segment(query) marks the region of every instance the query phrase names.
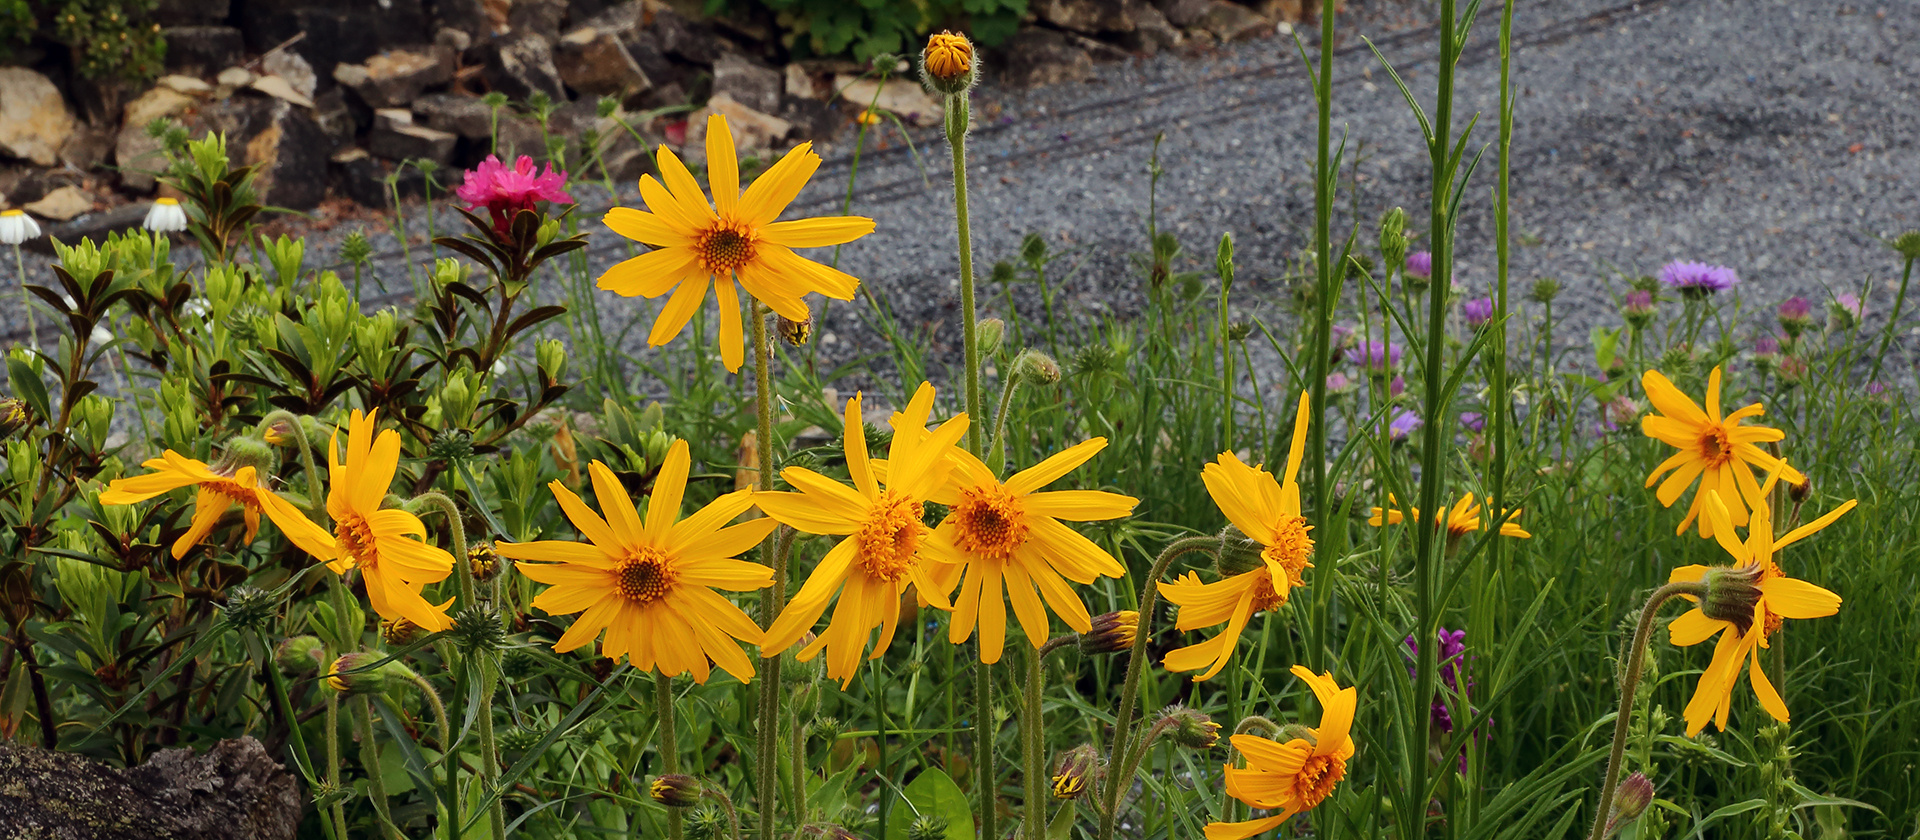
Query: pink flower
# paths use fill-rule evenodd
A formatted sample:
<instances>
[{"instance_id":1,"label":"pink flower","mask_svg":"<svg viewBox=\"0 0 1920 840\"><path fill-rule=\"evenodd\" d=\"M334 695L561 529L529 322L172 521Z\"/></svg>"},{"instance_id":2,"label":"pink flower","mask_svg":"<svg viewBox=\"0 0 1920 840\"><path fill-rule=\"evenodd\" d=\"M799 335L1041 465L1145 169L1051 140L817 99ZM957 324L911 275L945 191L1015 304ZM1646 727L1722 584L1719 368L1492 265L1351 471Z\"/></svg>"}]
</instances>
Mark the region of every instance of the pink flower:
<instances>
[{"instance_id":1,"label":"pink flower","mask_svg":"<svg viewBox=\"0 0 1920 840\"><path fill-rule=\"evenodd\" d=\"M522 155L509 168L491 154L474 169L466 172L464 183L454 191L457 198L467 203L469 209L488 208L496 234L504 239L507 235L513 216L521 209L532 210L537 202L546 201L573 203L573 199L564 189L567 173L554 171L550 162L544 172L536 173L532 157Z\"/></svg>"}]
</instances>

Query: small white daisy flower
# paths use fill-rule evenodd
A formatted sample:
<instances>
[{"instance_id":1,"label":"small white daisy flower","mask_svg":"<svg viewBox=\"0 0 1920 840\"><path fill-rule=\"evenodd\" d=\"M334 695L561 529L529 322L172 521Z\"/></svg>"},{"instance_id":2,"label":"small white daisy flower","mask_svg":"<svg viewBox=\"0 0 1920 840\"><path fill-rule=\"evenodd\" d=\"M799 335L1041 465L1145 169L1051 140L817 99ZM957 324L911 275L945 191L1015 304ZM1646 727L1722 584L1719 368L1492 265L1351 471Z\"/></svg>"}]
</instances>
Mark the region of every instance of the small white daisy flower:
<instances>
[{"instance_id":1,"label":"small white daisy flower","mask_svg":"<svg viewBox=\"0 0 1920 840\"><path fill-rule=\"evenodd\" d=\"M155 200L143 223L145 229L158 232L177 232L187 230L188 218L185 211L176 199L163 197Z\"/></svg>"},{"instance_id":2,"label":"small white daisy flower","mask_svg":"<svg viewBox=\"0 0 1920 840\"><path fill-rule=\"evenodd\" d=\"M41 229L35 220L18 209L0 210L0 242L9 245L18 245L41 235Z\"/></svg>"}]
</instances>

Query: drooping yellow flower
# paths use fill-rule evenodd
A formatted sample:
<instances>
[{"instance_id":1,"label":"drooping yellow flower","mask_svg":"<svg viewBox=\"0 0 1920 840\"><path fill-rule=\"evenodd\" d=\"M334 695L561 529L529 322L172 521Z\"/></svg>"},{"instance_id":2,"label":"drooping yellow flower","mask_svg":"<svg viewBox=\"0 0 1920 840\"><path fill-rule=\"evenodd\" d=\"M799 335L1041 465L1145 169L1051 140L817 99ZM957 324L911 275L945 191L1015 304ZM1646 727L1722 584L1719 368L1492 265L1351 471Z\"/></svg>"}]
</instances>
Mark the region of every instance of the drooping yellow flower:
<instances>
[{"instance_id":1,"label":"drooping yellow flower","mask_svg":"<svg viewBox=\"0 0 1920 840\"><path fill-rule=\"evenodd\" d=\"M113 480L98 498L103 505L125 505L144 501L175 489L194 485L196 489L195 506L189 529L172 544L171 553L175 559L183 558L189 549L207 536L225 513L235 505L242 506L246 541L251 542L257 533L262 511L291 538L325 538L325 532L289 503L261 484L254 466L241 466L230 471L216 469L203 462L166 450L161 457L147 460L141 466L154 471L149 474Z\"/></svg>"},{"instance_id":2,"label":"drooping yellow flower","mask_svg":"<svg viewBox=\"0 0 1920 840\"><path fill-rule=\"evenodd\" d=\"M311 534L288 532L293 541L339 574L358 568L363 578L371 607L383 618L405 618L427 631L437 632L453 625L441 606L430 604L421 594L424 586L444 580L452 571L453 558L449 553L422 541L427 529L418 517L404 510L381 507L398 467L401 445L399 433L390 429L376 433L376 415L355 410L350 415L346 453L342 461L337 429L328 444L330 485L327 508L335 529L331 536L316 528Z\"/></svg>"},{"instance_id":3,"label":"drooping yellow flower","mask_svg":"<svg viewBox=\"0 0 1920 840\"><path fill-rule=\"evenodd\" d=\"M958 447L948 449L953 468L944 484L929 499L951 509L924 546L943 565L934 571L943 597L960 581L948 640L956 645L969 639L978 624L980 661L991 664L1000 660L1006 635L1006 609L1009 601L1029 642L1038 650L1049 640L1048 607L1078 633L1091 631L1091 616L1066 581L1087 585L1102 577L1122 578L1126 570L1106 551L1059 521L1101 521L1128 515L1138 501L1131 497L1095 490L1039 491L1043 487L1084 463L1106 446L1105 438L1091 438L1001 482L983 462ZM930 410L932 388L921 389L928 406L910 405L905 416L925 418Z\"/></svg>"},{"instance_id":4,"label":"drooping yellow flower","mask_svg":"<svg viewBox=\"0 0 1920 840\"><path fill-rule=\"evenodd\" d=\"M1714 537L1712 522L1701 516L1702 498L1710 491L1719 491L1733 526L1746 526L1749 509L1765 504L1752 470L1758 468L1769 474L1776 472L1791 484L1803 481L1805 476L1754 444L1782 440L1785 432L1767 427L1741 425L1744 419L1764 415L1764 405L1756 402L1723 416L1721 410L1721 371L1717 366L1710 374L1704 410L1657 371L1646 371L1641 381L1656 412L1643 418L1643 433L1680 450L1656 467L1646 480L1646 488L1659 483L1657 499L1669 508L1698 477L1701 485L1676 533L1682 533L1698 518L1701 537ZM1662 481L1661 476L1671 470L1672 474Z\"/></svg>"},{"instance_id":5,"label":"drooping yellow flower","mask_svg":"<svg viewBox=\"0 0 1920 840\"><path fill-rule=\"evenodd\" d=\"M924 501L943 484L952 465L947 453L968 427L966 414L955 415L930 434L902 434L902 429L925 429L932 404L932 385L923 384L905 416L896 416L884 483L878 478L868 455L858 394L846 403L844 440L852 488L806 468L788 467L781 476L799 492L757 493L753 500L770 517L805 533L848 536L827 553L766 634L761 656L777 656L812 628L837 593L840 599L827 629L797 653L804 662L827 650L827 674L847 685L857 674L860 656L876 626L882 630L872 656L881 656L895 633L900 598L910 584L937 608L952 609L933 576L934 555L926 549L932 530L924 524Z\"/></svg>"},{"instance_id":6,"label":"drooping yellow flower","mask_svg":"<svg viewBox=\"0 0 1920 840\"><path fill-rule=\"evenodd\" d=\"M1347 762L1356 753L1350 730L1357 706L1357 688L1340 688L1329 672L1319 676L1297 664L1290 671L1308 684L1324 709L1320 726L1284 743L1246 734L1235 734L1231 739L1234 748L1246 756L1248 767L1244 770L1228 765L1224 768L1227 794L1254 808L1280 810L1278 815L1249 821L1208 823L1203 831L1207 840L1239 840L1276 828L1292 816L1320 805L1344 776Z\"/></svg>"},{"instance_id":7,"label":"drooping yellow flower","mask_svg":"<svg viewBox=\"0 0 1920 840\"><path fill-rule=\"evenodd\" d=\"M1470 491L1462 496L1443 516L1442 523L1451 538L1458 538L1483 529L1482 508ZM1372 509L1368 523L1375 526L1402 523L1407 516L1398 509L1384 509L1376 507ZM1529 539L1532 535L1516 523L1522 511L1516 507L1500 526L1499 533L1504 536ZM1410 508L1408 512L1414 521L1421 521L1419 508ZM1393 504L1397 501L1390 495L1388 504Z\"/></svg>"},{"instance_id":8,"label":"drooping yellow flower","mask_svg":"<svg viewBox=\"0 0 1920 840\"><path fill-rule=\"evenodd\" d=\"M1257 566L1207 585L1191 572L1173 582L1157 582L1161 595L1180 607L1175 627L1183 632L1227 622L1227 628L1214 638L1169 652L1162 662L1168 670L1179 672L1206 669L1194 681L1208 680L1223 669L1251 615L1285 604L1293 587L1304 585L1303 571L1311 566L1314 543L1308 532L1313 528L1302 518L1297 477L1310 418L1308 393L1301 393L1283 483L1262 469L1244 464L1231 452L1222 453L1216 462L1205 466L1202 477L1210 496L1232 524L1261 547Z\"/></svg>"},{"instance_id":9,"label":"drooping yellow flower","mask_svg":"<svg viewBox=\"0 0 1920 840\"><path fill-rule=\"evenodd\" d=\"M751 295L782 316L801 322L810 316L803 296L814 291L833 299L850 300L860 282L848 274L799 256L791 249L840 245L872 232L872 219L850 216L774 221L796 196L821 163L808 142L793 148L742 193L732 135L724 115L709 116L706 138L707 163L714 204L709 205L694 177L674 153L662 145L657 156L666 185L643 175L638 188L649 210L615 207L603 219L613 232L658 248L613 266L598 279L598 287L621 295L654 298L673 292L655 321L647 341L652 346L664 345L678 335L701 305L710 285L716 289L720 312L719 342L723 363L736 373L744 360L742 321L735 280Z\"/></svg>"},{"instance_id":10,"label":"drooping yellow flower","mask_svg":"<svg viewBox=\"0 0 1920 840\"><path fill-rule=\"evenodd\" d=\"M549 485L566 515L587 542L549 541L497 544L499 555L528 562L516 566L523 575L551 586L534 598L533 606L555 615L582 613L553 649L563 653L590 643L606 631L602 654L615 660L624 655L634 667L673 676L689 672L701 684L710 676L709 660L745 684L755 675L754 667L735 641L760 645L763 631L736 605L713 590L750 591L772 585L771 568L734 558L759 543L777 524L770 519L727 525L754 504L751 489L724 494L685 520L678 518L691 461L687 442L674 442L657 476L644 521L612 470L596 459L588 467L604 520L558 480Z\"/></svg>"},{"instance_id":11,"label":"drooping yellow flower","mask_svg":"<svg viewBox=\"0 0 1920 840\"><path fill-rule=\"evenodd\" d=\"M1703 490L1705 517L1712 521L1714 537L1736 562L1732 567L1685 566L1672 571L1669 582L1707 582L1708 595L1702 604L1669 623L1672 643L1688 647L1720 634L1713 656L1684 712L1689 737L1700 732L1710 718L1723 732L1741 665L1748 664L1754 690L1764 710L1783 723L1790 718L1785 703L1762 670L1758 649L1770 647L1768 637L1781 627L1784 619L1810 619L1836 614L1842 598L1824 588L1786 576L1773 559L1776 551L1826 527L1858 503L1852 499L1830 512L1775 539L1767 506L1755 507L1746 543L1737 540L1727 506L1718 491ZM1775 479L1769 479L1766 489L1770 490Z\"/></svg>"}]
</instances>

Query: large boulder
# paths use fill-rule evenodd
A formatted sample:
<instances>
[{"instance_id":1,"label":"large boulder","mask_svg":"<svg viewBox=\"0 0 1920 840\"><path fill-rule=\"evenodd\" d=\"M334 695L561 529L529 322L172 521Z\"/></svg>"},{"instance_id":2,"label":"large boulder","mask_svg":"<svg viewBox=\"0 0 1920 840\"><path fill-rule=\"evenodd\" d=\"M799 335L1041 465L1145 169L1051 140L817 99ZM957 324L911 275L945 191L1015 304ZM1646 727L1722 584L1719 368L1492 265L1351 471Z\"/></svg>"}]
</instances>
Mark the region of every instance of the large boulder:
<instances>
[{"instance_id":1,"label":"large boulder","mask_svg":"<svg viewBox=\"0 0 1920 840\"><path fill-rule=\"evenodd\" d=\"M430 88L446 84L453 78L452 53L433 47L418 47L406 49L391 49L370 57L364 63L336 65L332 73L334 80L358 95L372 108L406 107Z\"/></svg>"},{"instance_id":2,"label":"large boulder","mask_svg":"<svg viewBox=\"0 0 1920 840\"><path fill-rule=\"evenodd\" d=\"M134 99L125 106L120 130L114 146L114 160L124 188L139 193L151 191L155 185L155 174L166 167L160 141L147 135L146 128L154 119L178 119L203 101L197 95L183 92L163 79L161 84Z\"/></svg>"},{"instance_id":3,"label":"large boulder","mask_svg":"<svg viewBox=\"0 0 1920 840\"><path fill-rule=\"evenodd\" d=\"M1116 0L1035 0L1031 6L1032 12L1041 20L1056 27L1086 33L1113 32L1132 32L1135 28L1135 4Z\"/></svg>"},{"instance_id":4,"label":"large boulder","mask_svg":"<svg viewBox=\"0 0 1920 840\"><path fill-rule=\"evenodd\" d=\"M1093 74L1092 60L1086 51L1078 47L1065 33L1038 27L1024 27L1002 47L1006 55L999 80L1013 87L1028 87L1084 80Z\"/></svg>"},{"instance_id":5,"label":"large boulder","mask_svg":"<svg viewBox=\"0 0 1920 840\"><path fill-rule=\"evenodd\" d=\"M651 80L615 34L593 26L583 26L568 33L555 44L554 61L561 78L566 85L588 97L613 96L624 99L644 93L654 87Z\"/></svg>"},{"instance_id":6,"label":"large boulder","mask_svg":"<svg viewBox=\"0 0 1920 840\"><path fill-rule=\"evenodd\" d=\"M713 65L713 94L725 93L742 104L761 112L773 113L780 109L784 81L779 71L742 56L729 54L720 57Z\"/></svg>"},{"instance_id":7,"label":"large boulder","mask_svg":"<svg viewBox=\"0 0 1920 840\"><path fill-rule=\"evenodd\" d=\"M26 159L44 167L57 164L59 150L76 128L76 120L59 90L47 77L28 69L19 67L0 67L0 154Z\"/></svg>"},{"instance_id":8,"label":"large boulder","mask_svg":"<svg viewBox=\"0 0 1920 840\"><path fill-rule=\"evenodd\" d=\"M833 85L839 90L842 99L864 109L871 106L894 114L902 119L920 126L934 126L942 122L944 107L929 95L920 83L906 79L893 79L882 85L875 79L839 74Z\"/></svg>"},{"instance_id":9,"label":"large boulder","mask_svg":"<svg viewBox=\"0 0 1920 840\"><path fill-rule=\"evenodd\" d=\"M506 37L490 39L474 47L483 66L482 76L490 87L516 101L524 100L536 91L543 92L555 102L566 101L563 83L555 66L552 50L547 40L533 33L519 33Z\"/></svg>"},{"instance_id":10,"label":"large boulder","mask_svg":"<svg viewBox=\"0 0 1920 840\"><path fill-rule=\"evenodd\" d=\"M239 29L225 26L182 26L163 29L161 34L166 44L165 68L168 72L194 76L209 76L240 61L245 48L243 36Z\"/></svg>"},{"instance_id":11,"label":"large boulder","mask_svg":"<svg viewBox=\"0 0 1920 840\"><path fill-rule=\"evenodd\" d=\"M1214 0L1208 9L1198 22L1198 27L1213 34L1223 42L1234 41L1257 36L1271 30L1272 23L1248 7L1225 0Z\"/></svg>"},{"instance_id":12,"label":"large boulder","mask_svg":"<svg viewBox=\"0 0 1920 840\"><path fill-rule=\"evenodd\" d=\"M0 740L0 825L8 826L10 837L70 840L293 840L304 805L297 781L254 739L245 736L220 742L200 755L189 749L163 749L138 768L117 769L76 754L45 751Z\"/></svg>"}]
</instances>

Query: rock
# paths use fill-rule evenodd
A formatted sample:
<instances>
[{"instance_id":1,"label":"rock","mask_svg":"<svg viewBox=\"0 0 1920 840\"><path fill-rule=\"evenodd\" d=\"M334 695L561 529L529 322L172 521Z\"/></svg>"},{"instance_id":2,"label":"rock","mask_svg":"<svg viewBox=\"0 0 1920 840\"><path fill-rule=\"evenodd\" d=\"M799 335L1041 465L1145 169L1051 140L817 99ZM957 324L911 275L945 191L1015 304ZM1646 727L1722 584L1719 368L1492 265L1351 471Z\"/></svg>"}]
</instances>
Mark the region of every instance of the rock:
<instances>
[{"instance_id":1,"label":"rock","mask_svg":"<svg viewBox=\"0 0 1920 840\"><path fill-rule=\"evenodd\" d=\"M165 68L168 72L198 77L208 75L239 62L244 51L244 39L239 29L225 26L182 26L163 29L161 34L166 44Z\"/></svg>"},{"instance_id":2,"label":"rock","mask_svg":"<svg viewBox=\"0 0 1920 840\"><path fill-rule=\"evenodd\" d=\"M1093 74L1092 60L1085 51L1075 47L1064 33L1037 27L1025 27L1006 43L1001 81L1013 87L1029 87L1084 80Z\"/></svg>"},{"instance_id":3,"label":"rock","mask_svg":"<svg viewBox=\"0 0 1920 840\"><path fill-rule=\"evenodd\" d=\"M114 145L114 159L123 187L137 193L145 193L154 189L156 173L165 167L165 162L160 141L146 135L147 125L157 119L178 117L200 102L199 98L180 92L169 86L160 86L148 91L125 106L123 120Z\"/></svg>"},{"instance_id":4,"label":"rock","mask_svg":"<svg viewBox=\"0 0 1920 840\"><path fill-rule=\"evenodd\" d=\"M1068 42L1073 46L1083 51L1095 62L1116 62L1126 60L1132 56L1125 49L1103 40L1092 38L1072 32L1065 32Z\"/></svg>"},{"instance_id":5,"label":"rock","mask_svg":"<svg viewBox=\"0 0 1920 840\"><path fill-rule=\"evenodd\" d=\"M567 0L513 0L506 15L510 31L527 32L539 35L550 43L558 39L562 25L567 17L568 9Z\"/></svg>"},{"instance_id":6,"label":"rock","mask_svg":"<svg viewBox=\"0 0 1920 840\"><path fill-rule=\"evenodd\" d=\"M239 88L247 86L254 79L254 74L243 67L233 66L220 71L216 77L216 82L221 86L229 88Z\"/></svg>"},{"instance_id":7,"label":"rock","mask_svg":"<svg viewBox=\"0 0 1920 840\"><path fill-rule=\"evenodd\" d=\"M318 205L325 195L325 177L329 139L306 111L281 100L268 100L263 116L247 127L257 129L245 143L245 163L257 168L254 183L261 203L304 211Z\"/></svg>"},{"instance_id":8,"label":"rock","mask_svg":"<svg viewBox=\"0 0 1920 840\"><path fill-rule=\"evenodd\" d=\"M1154 0L1154 5L1173 26L1183 29L1196 27L1210 9L1211 0Z\"/></svg>"},{"instance_id":9,"label":"rock","mask_svg":"<svg viewBox=\"0 0 1920 840\"><path fill-rule=\"evenodd\" d=\"M330 168L331 180L335 193L350 198L360 205L371 208L386 209L390 207L392 191L397 190L402 198L424 196L426 186L424 174L416 167L403 167L375 160L364 149L349 149L333 156ZM391 187L388 182L391 177L394 181Z\"/></svg>"},{"instance_id":10,"label":"rock","mask_svg":"<svg viewBox=\"0 0 1920 840\"><path fill-rule=\"evenodd\" d=\"M53 166L57 161L58 151L75 129L76 122L58 88L45 76L22 67L0 67L0 152L29 160L41 166Z\"/></svg>"},{"instance_id":11,"label":"rock","mask_svg":"<svg viewBox=\"0 0 1920 840\"><path fill-rule=\"evenodd\" d=\"M430 31L425 0L263 0L236 4L236 18L251 51L264 53L302 32L306 36L288 48L304 57L322 79L331 79L331 69L339 63L360 63L398 43L416 42Z\"/></svg>"},{"instance_id":12,"label":"rock","mask_svg":"<svg viewBox=\"0 0 1920 840\"><path fill-rule=\"evenodd\" d=\"M726 49L726 42L688 20L666 4L642 1L633 6L645 5L645 12L651 16L651 31L657 33L660 48L666 53L699 65L713 65Z\"/></svg>"},{"instance_id":13,"label":"rock","mask_svg":"<svg viewBox=\"0 0 1920 840\"><path fill-rule=\"evenodd\" d=\"M942 121L943 107L930 96L919 83L905 79L894 79L881 86L877 80L857 78L848 74L835 77L834 87L841 91L841 98L864 110L871 105L890 112L917 125L928 126L938 125Z\"/></svg>"},{"instance_id":14,"label":"rock","mask_svg":"<svg viewBox=\"0 0 1920 840\"><path fill-rule=\"evenodd\" d=\"M115 134L109 127L81 124L61 147L58 155L62 164L82 172L87 172L105 162L115 147Z\"/></svg>"},{"instance_id":15,"label":"rock","mask_svg":"<svg viewBox=\"0 0 1920 840\"><path fill-rule=\"evenodd\" d=\"M1198 27L1211 33L1225 43L1255 36L1269 30L1272 24L1253 10L1227 0L1213 0L1208 10L1197 23Z\"/></svg>"},{"instance_id":16,"label":"rock","mask_svg":"<svg viewBox=\"0 0 1920 840\"><path fill-rule=\"evenodd\" d=\"M56 221L67 221L88 212L93 209L95 201L92 195L74 186L63 186L49 193L39 200L23 205L23 209L37 216Z\"/></svg>"},{"instance_id":17,"label":"rock","mask_svg":"<svg viewBox=\"0 0 1920 840\"><path fill-rule=\"evenodd\" d=\"M153 20L167 27L209 24L226 20L230 14L229 0L159 0L152 12ZM173 47L169 38L169 53Z\"/></svg>"},{"instance_id":18,"label":"rock","mask_svg":"<svg viewBox=\"0 0 1920 840\"><path fill-rule=\"evenodd\" d=\"M276 75L262 75L254 79L250 86L253 89L282 100L310 109L315 107L314 101L298 91L285 79Z\"/></svg>"},{"instance_id":19,"label":"rock","mask_svg":"<svg viewBox=\"0 0 1920 840\"><path fill-rule=\"evenodd\" d=\"M1253 5L1254 10L1270 23L1283 23L1294 24L1301 23L1306 17L1306 0L1260 0ZM1318 0L1314 0L1312 4L1317 10L1319 4Z\"/></svg>"},{"instance_id":20,"label":"rock","mask_svg":"<svg viewBox=\"0 0 1920 840\"><path fill-rule=\"evenodd\" d=\"M792 123L778 117L760 112L734 100L730 95L723 92L711 96L706 107L689 117L685 146L688 158L704 160L704 143L707 118L711 114L718 113L725 116L734 135L737 149L748 150L771 149L794 129Z\"/></svg>"},{"instance_id":21,"label":"rock","mask_svg":"<svg viewBox=\"0 0 1920 840\"><path fill-rule=\"evenodd\" d=\"M826 79L801 63L790 63L785 66L783 73L783 88L787 96L815 100L829 100L832 95L832 90Z\"/></svg>"},{"instance_id":22,"label":"rock","mask_svg":"<svg viewBox=\"0 0 1920 840\"><path fill-rule=\"evenodd\" d=\"M192 837L198 840L293 840L305 804L296 780L253 737L244 737L221 741L201 755L190 749L162 749L139 767L118 770L77 754L44 751L0 741L0 823L10 827L9 836L69 840L157 840Z\"/></svg>"},{"instance_id":23,"label":"rock","mask_svg":"<svg viewBox=\"0 0 1920 840\"><path fill-rule=\"evenodd\" d=\"M1132 4L1107 0L1034 0L1029 9L1041 20L1060 28L1086 33L1115 32L1129 32L1135 29Z\"/></svg>"},{"instance_id":24,"label":"rock","mask_svg":"<svg viewBox=\"0 0 1920 840\"><path fill-rule=\"evenodd\" d=\"M380 131L413 126L414 122L413 115L410 110L402 108L384 108L373 111L373 131Z\"/></svg>"},{"instance_id":25,"label":"rock","mask_svg":"<svg viewBox=\"0 0 1920 840\"><path fill-rule=\"evenodd\" d=\"M726 55L719 58L713 66L713 93L727 93L737 102L759 111L772 113L779 110L784 83L781 72L740 55Z\"/></svg>"},{"instance_id":26,"label":"rock","mask_svg":"<svg viewBox=\"0 0 1920 840\"><path fill-rule=\"evenodd\" d=\"M213 86L202 80L194 77L181 75L167 75L158 79L156 84L179 93L197 96L210 96L214 90Z\"/></svg>"},{"instance_id":27,"label":"rock","mask_svg":"<svg viewBox=\"0 0 1920 840\"><path fill-rule=\"evenodd\" d=\"M492 0L436 0L433 4L433 24L436 29L449 29L458 31L467 37L469 45L509 32L508 13L509 9Z\"/></svg>"},{"instance_id":28,"label":"rock","mask_svg":"<svg viewBox=\"0 0 1920 840\"><path fill-rule=\"evenodd\" d=\"M482 77L493 90L505 93L512 101L524 100L535 91L543 92L557 103L566 99L562 81L554 64L551 48L546 40L531 32L488 40L475 48L479 52L483 69Z\"/></svg>"},{"instance_id":29,"label":"rock","mask_svg":"<svg viewBox=\"0 0 1920 840\"><path fill-rule=\"evenodd\" d=\"M777 115L794 125L799 137L814 140L823 140L832 136L847 120L847 113L825 101L787 97Z\"/></svg>"},{"instance_id":30,"label":"rock","mask_svg":"<svg viewBox=\"0 0 1920 840\"><path fill-rule=\"evenodd\" d=\"M1151 56L1161 51L1179 46L1183 39L1182 34L1157 7L1135 0L1138 6L1135 10L1135 30L1120 36L1117 41L1128 50Z\"/></svg>"},{"instance_id":31,"label":"rock","mask_svg":"<svg viewBox=\"0 0 1920 840\"><path fill-rule=\"evenodd\" d=\"M569 33L554 45L554 62L561 79L574 90L589 96L616 96L623 100L650 90L654 85L616 36L603 30L589 26L579 28Z\"/></svg>"},{"instance_id":32,"label":"rock","mask_svg":"<svg viewBox=\"0 0 1920 840\"><path fill-rule=\"evenodd\" d=\"M360 121L346 101L346 96L340 88L335 87L315 98L314 117L316 124L328 139L330 153L353 143L358 133Z\"/></svg>"},{"instance_id":33,"label":"rock","mask_svg":"<svg viewBox=\"0 0 1920 840\"><path fill-rule=\"evenodd\" d=\"M448 27L441 27L435 32L434 45L439 48L449 50L456 54L462 53L471 47L473 39L470 34L459 29Z\"/></svg>"},{"instance_id":34,"label":"rock","mask_svg":"<svg viewBox=\"0 0 1920 840\"><path fill-rule=\"evenodd\" d=\"M24 247L43 253L53 253L50 241L73 242L86 238L101 242L111 233L135 229L141 226L150 207L147 202L135 202L103 211L87 213L70 221L46 226L46 236L28 242ZM0 806L0 817L4 817L4 806ZM4 771L0 771L0 778L4 778Z\"/></svg>"},{"instance_id":35,"label":"rock","mask_svg":"<svg viewBox=\"0 0 1920 840\"><path fill-rule=\"evenodd\" d=\"M427 159L444 166L450 163L459 137L452 133L415 125L399 125L386 128L376 129L369 134L369 152L375 156L391 160L402 161L418 159Z\"/></svg>"},{"instance_id":36,"label":"rock","mask_svg":"<svg viewBox=\"0 0 1920 840\"><path fill-rule=\"evenodd\" d=\"M362 64L340 64L335 67L332 74L335 81L352 91L373 108L406 107L431 87L443 85L452 80L451 55L428 47L413 49L394 49L375 55Z\"/></svg>"},{"instance_id":37,"label":"rock","mask_svg":"<svg viewBox=\"0 0 1920 840\"><path fill-rule=\"evenodd\" d=\"M311 65L300 54L287 50L278 50L267 53L261 60L262 73L280 77L285 80L293 90L309 101L313 100L318 88L318 79Z\"/></svg>"},{"instance_id":38,"label":"rock","mask_svg":"<svg viewBox=\"0 0 1920 840\"><path fill-rule=\"evenodd\" d=\"M493 125L491 110L477 97L443 93L427 95L413 103L414 124L454 134L465 140L456 150L457 159L464 164L478 161L492 151ZM503 156L515 152L531 153L545 148L539 125L504 108L499 116L498 129L500 152Z\"/></svg>"}]
</instances>

